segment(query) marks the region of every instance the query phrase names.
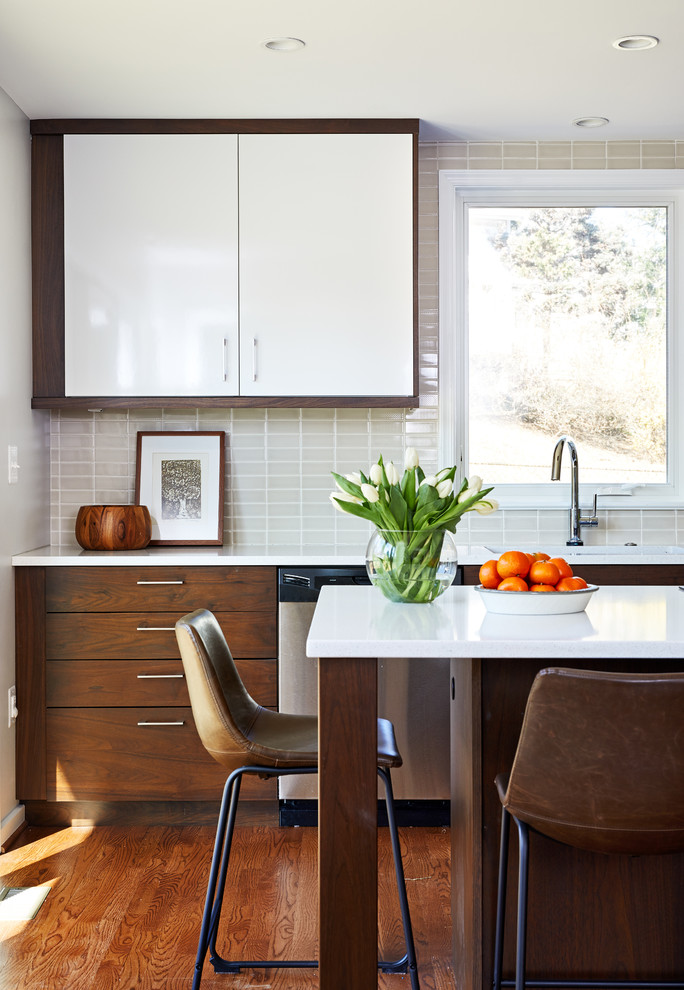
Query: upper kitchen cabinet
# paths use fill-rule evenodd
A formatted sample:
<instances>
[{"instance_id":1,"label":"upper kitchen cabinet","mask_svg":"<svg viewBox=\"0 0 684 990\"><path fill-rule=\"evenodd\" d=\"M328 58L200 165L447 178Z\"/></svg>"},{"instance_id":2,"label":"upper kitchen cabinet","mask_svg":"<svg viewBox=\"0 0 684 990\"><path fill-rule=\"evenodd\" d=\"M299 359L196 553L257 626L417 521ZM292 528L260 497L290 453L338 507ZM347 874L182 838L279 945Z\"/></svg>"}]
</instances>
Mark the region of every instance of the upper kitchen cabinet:
<instances>
[{"instance_id":1,"label":"upper kitchen cabinet","mask_svg":"<svg viewBox=\"0 0 684 990\"><path fill-rule=\"evenodd\" d=\"M240 290L241 396L413 395L413 159L411 134L300 134L249 134L239 138Z\"/></svg>"},{"instance_id":2,"label":"upper kitchen cabinet","mask_svg":"<svg viewBox=\"0 0 684 990\"><path fill-rule=\"evenodd\" d=\"M417 405L417 121L49 121L32 121L34 322L34 407L345 405Z\"/></svg>"},{"instance_id":3,"label":"upper kitchen cabinet","mask_svg":"<svg viewBox=\"0 0 684 990\"><path fill-rule=\"evenodd\" d=\"M225 134L188 135L162 134L66 134L64 140L65 390L66 396L189 396L238 394L237 136Z\"/></svg>"}]
</instances>

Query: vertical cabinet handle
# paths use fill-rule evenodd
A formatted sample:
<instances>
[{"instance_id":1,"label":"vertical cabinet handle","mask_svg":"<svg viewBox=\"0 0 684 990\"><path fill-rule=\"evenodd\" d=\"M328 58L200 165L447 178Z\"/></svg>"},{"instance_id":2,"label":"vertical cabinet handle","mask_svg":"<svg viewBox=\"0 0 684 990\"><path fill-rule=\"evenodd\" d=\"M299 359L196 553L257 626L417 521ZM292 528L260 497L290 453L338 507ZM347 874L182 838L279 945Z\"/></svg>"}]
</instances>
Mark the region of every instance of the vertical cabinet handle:
<instances>
[{"instance_id":1,"label":"vertical cabinet handle","mask_svg":"<svg viewBox=\"0 0 684 990\"><path fill-rule=\"evenodd\" d=\"M252 343L252 361L253 365L252 374L252 381L256 382L257 378L258 369L257 364L257 354L258 342L256 338L253 338Z\"/></svg>"},{"instance_id":2,"label":"vertical cabinet handle","mask_svg":"<svg viewBox=\"0 0 684 990\"><path fill-rule=\"evenodd\" d=\"M222 365L223 373L222 377L224 382L227 382L228 378L228 366L227 362L228 348L228 340L225 336L223 339L222 356Z\"/></svg>"}]
</instances>

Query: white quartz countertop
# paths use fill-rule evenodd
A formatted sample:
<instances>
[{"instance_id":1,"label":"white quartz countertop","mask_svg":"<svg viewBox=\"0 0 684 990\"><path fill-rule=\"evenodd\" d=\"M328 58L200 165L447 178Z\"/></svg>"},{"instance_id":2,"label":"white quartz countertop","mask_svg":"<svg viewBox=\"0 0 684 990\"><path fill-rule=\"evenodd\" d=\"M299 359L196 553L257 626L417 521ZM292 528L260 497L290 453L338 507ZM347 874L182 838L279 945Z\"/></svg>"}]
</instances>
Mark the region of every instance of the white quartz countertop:
<instances>
[{"instance_id":1,"label":"white quartz countertop","mask_svg":"<svg viewBox=\"0 0 684 990\"><path fill-rule=\"evenodd\" d=\"M11 558L13 566L187 566L191 565L214 566L260 565L287 566L330 566L336 564L345 566L364 565L365 541L361 536L358 551L331 546L276 545L254 545L215 547L153 547L136 551L84 551L76 544L68 546L45 546L16 554ZM508 548L544 550L552 555L565 556L580 574L580 561L589 564L638 564L642 565L679 564L684 568L684 548L673 546L587 546L576 549L560 545L527 547L514 545ZM486 560L496 557L506 547L458 544L457 551L459 564L478 566Z\"/></svg>"},{"instance_id":2,"label":"white quartz countertop","mask_svg":"<svg viewBox=\"0 0 684 990\"><path fill-rule=\"evenodd\" d=\"M638 659L667 660L684 658L684 592L678 586L603 586L595 592L584 612L566 615L513 616L487 613L480 594L471 586L453 586L432 604L394 604L385 599L376 587L332 587L322 588L307 641L308 657L460 657L582 659Z\"/></svg>"},{"instance_id":3,"label":"white quartz countertop","mask_svg":"<svg viewBox=\"0 0 684 990\"><path fill-rule=\"evenodd\" d=\"M289 546L271 547L264 545L217 547L154 547L133 551L84 551L77 545L68 547L50 546L42 547L12 556L12 566L189 566L193 565L208 566L328 566L336 564L343 566L364 566L364 548L355 553L349 550L343 551L337 548Z\"/></svg>"}]
</instances>

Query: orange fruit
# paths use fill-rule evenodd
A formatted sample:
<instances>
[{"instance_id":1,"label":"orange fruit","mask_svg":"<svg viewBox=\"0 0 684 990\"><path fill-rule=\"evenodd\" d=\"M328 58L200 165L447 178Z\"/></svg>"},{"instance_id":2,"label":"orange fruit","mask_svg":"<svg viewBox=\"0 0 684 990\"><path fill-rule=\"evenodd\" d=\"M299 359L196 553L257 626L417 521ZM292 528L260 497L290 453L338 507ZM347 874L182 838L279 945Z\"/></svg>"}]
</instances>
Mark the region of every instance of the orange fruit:
<instances>
[{"instance_id":1,"label":"orange fruit","mask_svg":"<svg viewBox=\"0 0 684 990\"><path fill-rule=\"evenodd\" d=\"M560 570L557 566L549 560L537 560L531 565L529 573L530 582L536 584L546 584L555 586L561 578Z\"/></svg>"},{"instance_id":2,"label":"orange fruit","mask_svg":"<svg viewBox=\"0 0 684 990\"><path fill-rule=\"evenodd\" d=\"M532 554L533 560L550 560L550 555L539 551Z\"/></svg>"},{"instance_id":3,"label":"orange fruit","mask_svg":"<svg viewBox=\"0 0 684 990\"><path fill-rule=\"evenodd\" d=\"M530 570L530 562L528 557L524 552L513 550L502 553L497 562L497 570L501 579L512 577L516 577L525 578Z\"/></svg>"},{"instance_id":4,"label":"orange fruit","mask_svg":"<svg viewBox=\"0 0 684 990\"><path fill-rule=\"evenodd\" d=\"M521 577L513 575L505 578L498 584L498 590L503 591L525 591L529 590L527 582Z\"/></svg>"},{"instance_id":5,"label":"orange fruit","mask_svg":"<svg viewBox=\"0 0 684 990\"><path fill-rule=\"evenodd\" d=\"M479 580L481 585L486 588L492 589L496 589L501 580L500 576L497 569L497 562L494 558L483 563L479 570Z\"/></svg>"},{"instance_id":6,"label":"orange fruit","mask_svg":"<svg viewBox=\"0 0 684 990\"><path fill-rule=\"evenodd\" d=\"M573 570L564 558L560 557L555 557L550 559L550 562L556 565L560 573L561 578L573 577Z\"/></svg>"},{"instance_id":7,"label":"orange fruit","mask_svg":"<svg viewBox=\"0 0 684 990\"><path fill-rule=\"evenodd\" d=\"M583 578L576 576L563 578L556 584L556 591L562 591L580 590L587 587L587 583Z\"/></svg>"},{"instance_id":8,"label":"orange fruit","mask_svg":"<svg viewBox=\"0 0 684 990\"><path fill-rule=\"evenodd\" d=\"M548 584L541 583L531 585L529 590L536 592L554 592L557 590L555 586Z\"/></svg>"}]
</instances>

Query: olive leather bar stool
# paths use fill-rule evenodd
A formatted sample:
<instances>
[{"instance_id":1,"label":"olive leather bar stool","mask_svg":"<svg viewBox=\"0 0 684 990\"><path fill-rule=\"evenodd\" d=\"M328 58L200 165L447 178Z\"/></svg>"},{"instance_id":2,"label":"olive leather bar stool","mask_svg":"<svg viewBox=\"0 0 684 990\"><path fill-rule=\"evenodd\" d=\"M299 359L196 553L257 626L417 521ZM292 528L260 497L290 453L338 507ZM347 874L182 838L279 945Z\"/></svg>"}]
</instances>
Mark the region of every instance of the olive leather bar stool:
<instances>
[{"instance_id":1,"label":"olive leather bar stool","mask_svg":"<svg viewBox=\"0 0 684 990\"><path fill-rule=\"evenodd\" d=\"M497 775L496 784L502 805L502 819L493 974L494 990L504 987L585 987L600 988L655 987L684 988L684 982L558 978L526 980L526 935L530 829L568 846L596 853L638 856L684 852L684 673L613 673L549 667L537 674L529 695L517 749L510 773ZM514 980L502 980L507 866L511 817L516 824L519 842L516 967Z\"/></svg>"},{"instance_id":2,"label":"olive leather bar stool","mask_svg":"<svg viewBox=\"0 0 684 990\"><path fill-rule=\"evenodd\" d=\"M216 942L242 777L247 773L266 779L277 775L318 773L318 721L316 717L275 712L256 703L247 691L240 677L222 630L213 613L200 609L182 617L175 627L196 726L205 749L228 773L221 804L194 973L193 990L199 990L206 951L217 973L237 973L244 968L316 968L317 960L226 960L217 953ZM379 970L391 973L409 973L412 990L419 990L416 957L395 814L390 770L402 764L391 722L378 718L378 773L384 784L389 825L406 949L405 956L395 961L379 962Z\"/></svg>"}]
</instances>

